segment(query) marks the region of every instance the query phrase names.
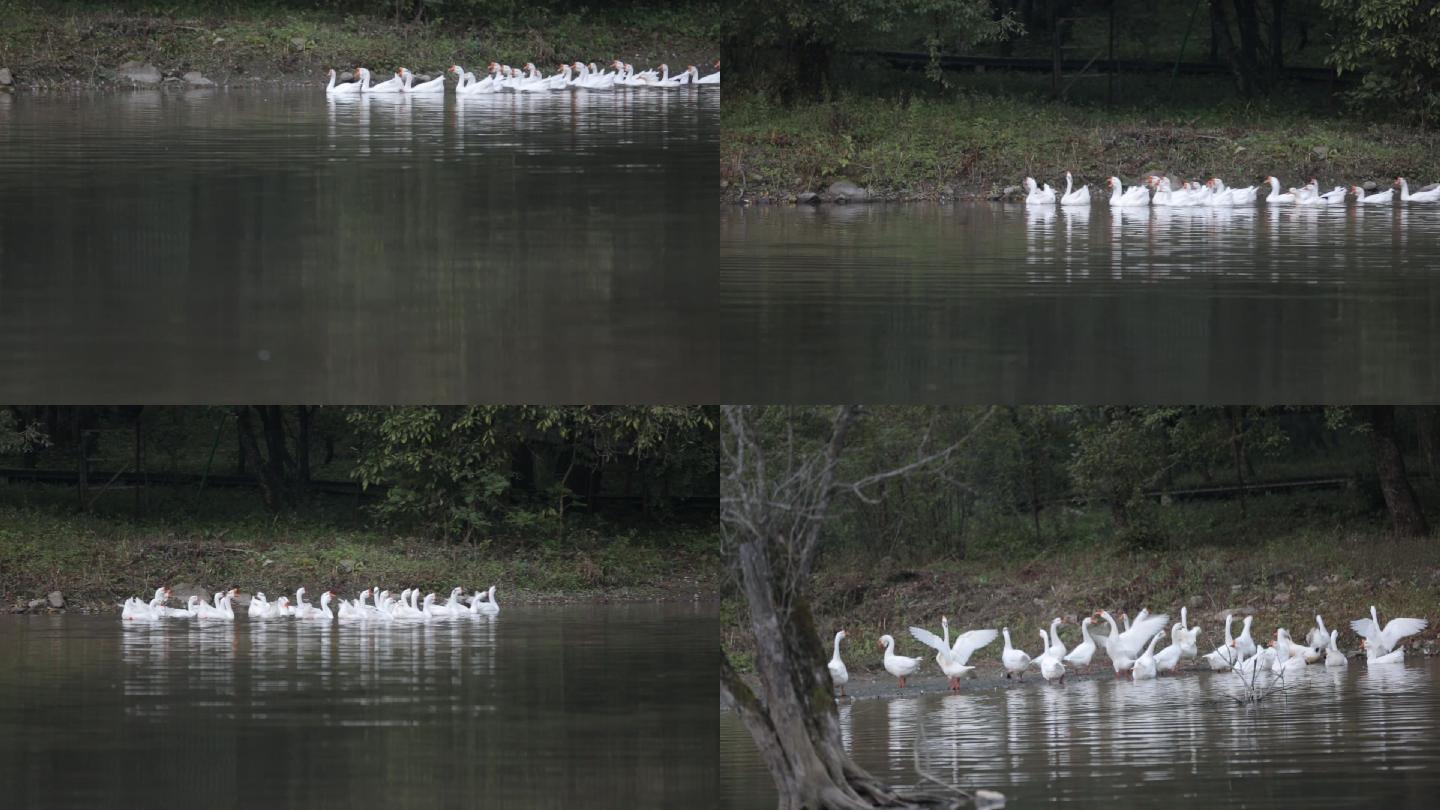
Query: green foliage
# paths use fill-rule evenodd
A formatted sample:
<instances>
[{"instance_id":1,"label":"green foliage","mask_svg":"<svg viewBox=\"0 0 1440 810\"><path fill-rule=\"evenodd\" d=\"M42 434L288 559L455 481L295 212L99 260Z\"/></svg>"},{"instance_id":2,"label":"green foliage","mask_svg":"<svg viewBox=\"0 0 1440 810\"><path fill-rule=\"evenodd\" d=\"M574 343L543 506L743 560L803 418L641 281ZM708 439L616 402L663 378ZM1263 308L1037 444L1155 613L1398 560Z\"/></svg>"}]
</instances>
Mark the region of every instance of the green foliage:
<instances>
[{"instance_id":1,"label":"green foliage","mask_svg":"<svg viewBox=\"0 0 1440 810\"><path fill-rule=\"evenodd\" d=\"M1440 112L1440 5L1428 0L1322 0L1322 6L1336 17L1342 34L1336 38L1328 61L1342 74L1354 71L1362 73L1360 84L1348 92L1350 99L1360 105L1392 117L1416 122L1424 126L1432 124Z\"/></svg>"},{"instance_id":2,"label":"green foliage","mask_svg":"<svg viewBox=\"0 0 1440 810\"><path fill-rule=\"evenodd\" d=\"M27 453L49 444L48 438L38 422L23 422L9 409L0 409L0 453Z\"/></svg>"},{"instance_id":3,"label":"green foliage","mask_svg":"<svg viewBox=\"0 0 1440 810\"><path fill-rule=\"evenodd\" d=\"M706 408L655 406L592 406L570 407L506 406L431 407L355 408L348 417L360 444L353 476L366 487L384 486L385 495L373 511L385 522L411 525L444 537L473 538L477 533L502 527L513 532L557 532L570 506L595 493L606 471L638 476L644 497L713 491L716 467L714 415Z\"/></svg>"},{"instance_id":4,"label":"green foliage","mask_svg":"<svg viewBox=\"0 0 1440 810\"><path fill-rule=\"evenodd\" d=\"M934 58L943 50L961 50L981 42L998 40L1020 30L1010 15L994 16L988 0L798 0L780 3L763 0L739 0L728 5L723 28L725 32L724 49L741 84L789 102L803 97L817 98L827 92L831 61L838 50L867 40L873 46L877 37L903 43L914 43L932 55L931 76L939 79L938 63Z\"/></svg>"}]
</instances>

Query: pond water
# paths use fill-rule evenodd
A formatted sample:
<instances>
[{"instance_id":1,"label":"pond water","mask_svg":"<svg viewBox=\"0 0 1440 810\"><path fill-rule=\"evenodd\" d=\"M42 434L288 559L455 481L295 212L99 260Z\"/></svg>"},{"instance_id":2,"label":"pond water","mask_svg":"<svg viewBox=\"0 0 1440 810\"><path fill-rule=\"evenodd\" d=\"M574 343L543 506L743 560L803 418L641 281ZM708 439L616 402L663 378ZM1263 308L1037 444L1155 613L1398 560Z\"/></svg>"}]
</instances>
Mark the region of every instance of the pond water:
<instances>
[{"instance_id":1,"label":"pond water","mask_svg":"<svg viewBox=\"0 0 1440 810\"><path fill-rule=\"evenodd\" d=\"M718 619L713 604L547 607L509 606L496 618L377 629L349 626L303 627L292 621L198 625L174 620L157 628L123 627L118 616L0 617L0 793L9 807L134 807L157 803L234 807L678 807L713 802L716 769L715 676Z\"/></svg>"},{"instance_id":2,"label":"pond water","mask_svg":"<svg viewBox=\"0 0 1440 810\"><path fill-rule=\"evenodd\" d=\"M1060 403L1416 400L1440 397L1440 367L1429 361L1440 345L1440 204L1366 208L1141 209L1113 212L1106 206L1061 210L984 204L728 208L721 213L721 310L727 337L726 396L736 402L937 401Z\"/></svg>"},{"instance_id":3,"label":"pond water","mask_svg":"<svg viewBox=\"0 0 1440 810\"><path fill-rule=\"evenodd\" d=\"M1336 807L1433 807L1440 777L1440 659L1369 668L1356 659L1344 671L1310 665L1284 696L1273 696L1257 708L1241 707L1228 696L1237 691L1235 675L1194 672L1139 683L1106 678L1001 690L843 703L838 709L845 743L860 765L890 783L916 785L915 755L930 774L965 788L989 788L1005 792L1011 808L1058 802L1075 807L1262 808ZM754 808L774 805L771 782L741 722L731 713L721 713L721 808Z\"/></svg>"},{"instance_id":4,"label":"pond water","mask_svg":"<svg viewBox=\"0 0 1440 810\"><path fill-rule=\"evenodd\" d=\"M719 93L712 90L515 93L429 101L408 97L331 102L314 87L0 96L0 350L8 360L0 391L12 399L56 401L559 402L718 402L709 365L716 325L717 245L714 199L717 177Z\"/></svg>"}]
</instances>

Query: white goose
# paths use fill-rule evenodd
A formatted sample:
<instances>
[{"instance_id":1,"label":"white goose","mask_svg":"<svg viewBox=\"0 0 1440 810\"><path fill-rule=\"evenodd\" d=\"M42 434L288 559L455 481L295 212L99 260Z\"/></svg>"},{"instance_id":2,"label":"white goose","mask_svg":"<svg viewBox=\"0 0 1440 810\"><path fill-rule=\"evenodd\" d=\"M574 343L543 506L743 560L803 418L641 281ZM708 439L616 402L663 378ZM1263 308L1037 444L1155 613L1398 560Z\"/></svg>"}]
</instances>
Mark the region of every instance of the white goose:
<instances>
[{"instance_id":1,"label":"white goose","mask_svg":"<svg viewBox=\"0 0 1440 810\"><path fill-rule=\"evenodd\" d=\"M1181 643L1186 633L1181 622L1176 622L1171 629L1171 643L1155 654L1154 659L1156 667L1158 673L1169 672L1177 669L1182 653Z\"/></svg>"},{"instance_id":2,"label":"white goose","mask_svg":"<svg viewBox=\"0 0 1440 810\"><path fill-rule=\"evenodd\" d=\"M258 619L263 618L270 607L268 600L264 592L257 592L251 599L247 609L248 616L252 619Z\"/></svg>"},{"instance_id":3,"label":"white goose","mask_svg":"<svg viewBox=\"0 0 1440 810\"><path fill-rule=\"evenodd\" d=\"M1031 662L1031 658L1027 653L1013 647L1008 627L1003 627L1002 632L1005 644L1001 660L1006 672L1007 679L1014 675L1023 681L1023 675Z\"/></svg>"},{"instance_id":4,"label":"white goose","mask_svg":"<svg viewBox=\"0 0 1440 810\"><path fill-rule=\"evenodd\" d=\"M1297 202L1296 196L1293 192L1281 193L1280 188L1280 183L1276 177L1272 176L1266 176L1266 183L1269 184L1271 190L1269 194L1264 200L1269 204L1285 204Z\"/></svg>"},{"instance_id":5,"label":"white goose","mask_svg":"<svg viewBox=\"0 0 1440 810\"><path fill-rule=\"evenodd\" d=\"M337 83L336 81L337 75L334 69L328 70L329 82L326 87L326 93L328 97L352 97L357 96L361 93L361 88L360 84L355 82Z\"/></svg>"},{"instance_id":6,"label":"white goose","mask_svg":"<svg viewBox=\"0 0 1440 810\"><path fill-rule=\"evenodd\" d=\"M489 615L497 615L500 609L495 594L496 590L496 586L492 585L488 589L485 600L481 602L479 612Z\"/></svg>"},{"instance_id":7,"label":"white goose","mask_svg":"<svg viewBox=\"0 0 1440 810\"><path fill-rule=\"evenodd\" d=\"M1088 184L1082 186L1077 190L1072 191L1073 183L1072 172L1066 171L1066 191L1059 201L1062 206L1086 206L1090 205L1090 192Z\"/></svg>"},{"instance_id":8,"label":"white goose","mask_svg":"<svg viewBox=\"0 0 1440 810\"><path fill-rule=\"evenodd\" d=\"M720 85L720 62L717 60L714 64L715 72L696 79L694 84L701 85Z\"/></svg>"},{"instance_id":9,"label":"white goose","mask_svg":"<svg viewBox=\"0 0 1440 810\"><path fill-rule=\"evenodd\" d=\"M1233 668L1238 662L1235 652L1235 640L1232 634L1233 614L1227 614L1225 622L1225 643L1212 652L1205 655L1204 659L1214 671L1225 671Z\"/></svg>"},{"instance_id":10,"label":"white goose","mask_svg":"<svg viewBox=\"0 0 1440 810\"><path fill-rule=\"evenodd\" d=\"M444 73L439 74L432 80L418 84L413 84L415 76L408 68L400 67L400 73L404 80L403 92L415 95L424 95L443 94L445 85Z\"/></svg>"},{"instance_id":11,"label":"white goose","mask_svg":"<svg viewBox=\"0 0 1440 810\"><path fill-rule=\"evenodd\" d=\"M165 586L157 589L151 601L147 603L138 597L131 597L122 605L122 621L155 622L163 617L160 609L171 591Z\"/></svg>"},{"instance_id":12,"label":"white goose","mask_svg":"<svg viewBox=\"0 0 1440 810\"><path fill-rule=\"evenodd\" d=\"M891 635L887 634L881 637L879 643L885 650L883 662L884 668L899 679L899 687L904 688L906 684L906 678L917 670L922 659L896 655L894 651L895 641Z\"/></svg>"},{"instance_id":13,"label":"white goose","mask_svg":"<svg viewBox=\"0 0 1440 810\"><path fill-rule=\"evenodd\" d=\"M846 697L844 689L849 680L848 671L840 655L840 641L846 637L846 632L842 629L835 634L833 646L834 646L832 657L827 666L833 683L840 691L840 697Z\"/></svg>"},{"instance_id":14,"label":"white goose","mask_svg":"<svg viewBox=\"0 0 1440 810\"><path fill-rule=\"evenodd\" d=\"M1133 666L1136 658L1146 640L1163 631L1168 624L1168 616L1161 614L1152 616L1143 610L1138 614L1132 626L1122 633L1109 612L1103 610L1096 613L1110 625L1110 634L1105 638L1104 645L1116 673L1116 677Z\"/></svg>"},{"instance_id":15,"label":"white goose","mask_svg":"<svg viewBox=\"0 0 1440 810\"><path fill-rule=\"evenodd\" d=\"M948 618L942 615L943 640L924 628L910 626L909 633L918 641L936 650L936 661L942 671L949 679L951 691L959 691L959 679L974 670L974 666L968 666L968 660L975 651L994 641L998 634L994 629L973 630L958 635L953 645L949 642L949 631Z\"/></svg>"},{"instance_id":16,"label":"white goose","mask_svg":"<svg viewBox=\"0 0 1440 810\"><path fill-rule=\"evenodd\" d=\"M1063 657L1063 661L1073 667L1089 667L1096 649L1096 644L1088 629L1093 622L1093 617L1086 616L1081 623L1082 642Z\"/></svg>"},{"instance_id":17,"label":"white goose","mask_svg":"<svg viewBox=\"0 0 1440 810\"><path fill-rule=\"evenodd\" d=\"M1195 658L1198 654L1197 643L1198 635L1201 629L1198 624L1192 628L1188 624L1188 615L1186 606L1181 607L1181 622L1182 632L1180 642L1181 653L1183 658Z\"/></svg>"},{"instance_id":18,"label":"white goose","mask_svg":"<svg viewBox=\"0 0 1440 810\"><path fill-rule=\"evenodd\" d=\"M1323 652L1328 645L1330 634L1326 627L1321 616L1318 614L1315 616L1316 626L1311 629L1306 637L1307 646L1314 650Z\"/></svg>"},{"instance_id":19,"label":"white goose","mask_svg":"<svg viewBox=\"0 0 1440 810\"><path fill-rule=\"evenodd\" d=\"M1136 185L1125 191L1119 178L1111 176L1107 182L1112 191L1109 203L1111 207L1148 207L1151 203L1149 189L1143 185Z\"/></svg>"},{"instance_id":20,"label":"white goose","mask_svg":"<svg viewBox=\"0 0 1440 810\"><path fill-rule=\"evenodd\" d=\"M1028 193L1024 203L1028 206L1054 205L1056 201L1056 191L1046 184L1042 189L1032 177L1025 177L1023 184Z\"/></svg>"},{"instance_id":21,"label":"white goose","mask_svg":"<svg viewBox=\"0 0 1440 810\"><path fill-rule=\"evenodd\" d=\"M1422 191L1411 194L1408 190L1408 182L1406 178L1398 176L1394 184L1399 187L1401 192L1400 197L1401 201L1408 202L1432 202L1440 200L1440 185L1429 191Z\"/></svg>"},{"instance_id":22,"label":"white goose","mask_svg":"<svg viewBox=\"0 0 1440 810\"><path fill-rule=\"evenodd\" d=\"M1155 679L1157 675L1157 664L1154 652L1155 645L1164 635L1164 631L1153 634L1148 645L1142 654L1135 661L1131 670L1133 681Z\"/></svg>"},{"instance_id":23,"label":"white goose","mask_svg":"<svg viewBox=\"0 0 1440 810\"><path fill-rule=\"evenodd\" d=\"M1344 667L1348 666L1348 660L1346 656L1339 651L1337 642L1338 636L1338 630L1331 630L1329 635L1328 644L1325 655L1325 667Z\"/></svg>"},{"instance_id":24,"label":"white goose","mask_svg":"<svg viewBox=\"0 0 1440 810\"><path fill-rule=\"evenodd\" d=\"M1413 618L1392 618L1381 630L1376 609L1372 604L1370 618L1351 621L1351 628L1364 639L1367 655L1372 657L1383 656L1396 649L1404 638L1422 631L1428 626L1428 620Z\"/></svg>"},{"instance_id":25,"label":"white goose","mask_svg":"<svg viewBox=\"0 0 1440 810\"><path fill-rule=\"evenodd\" d=\"M1042 648L1044 651L1040 657L1034 660L1038 666L1042 675L1047 682L1058 681L1063 684L1065 669L1062 659L1051 654L1051 648L1043 645L1050 643L1050 638L1044 629L1037 631L1042 638Z\"/></svg>"},{"instance_id":26,"label":"white goose","mask_svg":"<svg viewBox=\"0 0 1440 810\"><path fill-rule=\"evenodd\" d=\"M391 95L400 93L403 89L403 80L398 71L387 80L379 83L371 84L371 74L369 70L360 66L356 71L358 75L358 84L363 94L372 94Z\"/></svg>"},{"instance_id":27,"label":"white goose","mask_svg":"<svg viewBox=\"0 0 1440 810\"><path fill-rule=\"evenodd\" d=\"M1371 193L1367 195L1363 188L1359 186L1351 186L1357 205L1369 205L1390 204L1394 200L1395 188L1390 188L1383 191Z\"/></svg>"},{"instance_id":28,"label":"white goose","mask_svg":"<svg viewBox=\"0 0 1440 810\"><path fill-rule=\"evenodd\" d=\"M1250 657L1254 655L1258 647L1251 636L1251 627L1254 617L1253 616L1246 616L1243 622L1241 634L1235 638L1235 648L1242 658Z\"/></svg>"}]
</instances>

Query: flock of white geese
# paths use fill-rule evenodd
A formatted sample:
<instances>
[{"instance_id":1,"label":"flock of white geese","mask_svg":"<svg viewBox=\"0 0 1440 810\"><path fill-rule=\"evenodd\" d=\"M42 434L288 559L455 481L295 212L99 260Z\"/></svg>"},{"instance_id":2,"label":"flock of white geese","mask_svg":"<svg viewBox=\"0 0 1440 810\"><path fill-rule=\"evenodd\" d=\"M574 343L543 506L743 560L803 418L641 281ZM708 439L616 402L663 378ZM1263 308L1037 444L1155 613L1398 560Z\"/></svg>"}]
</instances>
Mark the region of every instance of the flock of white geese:
<instances>
[{"instance_id":1,"label":"flock of white geese","mask_svg":"<svg viewBox=\"0 0 1440 810\"><path fill-rule=\"evenodd\" d=\"M485 77L480 79L456 63L430 80L416 82L416 75L404 67L399 67L391 78L381 82L373 82L369 69L360 66L354 71L355 81L338 83L335 69L330 70L326 94L332 98L358 98L364 96L443 96L448 86L446 72L455 75L454 93L459 97L504 92L546 92L576 89L593 90L608 90L619 87L674 89L690 85L717 87L720 83L719 61L713 73L702 76L694 65L672 76L667 63L656 68L637 72L631 64L614 59L604 70L594 63L576 62L558 65L554 75L543 75L532 62L518 68L490 62Z\"/></svg>"},{"instance_id":2,"label":"flock of white geese","mask_svg":"<svg viewBox=\"0 0 1440 810\"><path fill-rule=\"evenodd\" d=\"M1123 630L1108 611L1100 610L1080 622L1082 642L1068 650L1058 634L1062 619L1054 618L1048 631L1041 629L1042 650L1034 657L1013 646L1009 628L971 630L959 634L952 643L948 618L942 615L943 638L924 628L909 626L910 636L936 651L935 660L954 692L959 690L959 679L974 671L969 658L1003 634L1005 644L1000 658L1006 678L1022 676L1034 666L1047 681L1063 683L1066 672L1089 668L1098 647L1104 649L1118 678L1128 671L1134 680L1154 679L1162 673L1177 671L1183 659L1200 657L1214 672L1234 671L1252 681L1263 675L1282 678L1321 660L1328 667L1347 667L1349 658L1338 649L1338 630L1327 629L1320 614L1302 644L1293 640L1286 628L1277 628L1267 646L1259 647L1250 633L1254 616L1245 616L1240 636L1233 635L1233 613L1225 617L1225 643L1201 657L1196 646L1200 625L1190 626L1186 609L1182 607L1180 621L1168 626L1169 644L1156 651L1157 644L1167 636L1168 615L1141 611L1133 621L1122 611ZM1402 640L1427 628L1426 619L1394 618L1382 626L1374 606L1369 617L1350 622L1371 665L1404 663ZM923 659L895 654L895 639L886 633L878 641L884 649L883 667L905 687L907 677L916 673ZM842 696L850 675L841 657L840 646L847 633L843 629L834 636L834 652L828 666L833 682ZM1108 624L1109 634L1096 637L1089 630L1099 619Z\"/></svg>"},{"instance_id":3,"label":"flock of white geese","mask_svg":"<svg viewBox=\"0 0 1440 810\"><path fill-rule=\"evenodd\" d=\"M1440 186L1411 193L1406 177L1397 177L1392 188L1367 194L1361 186L1336 186L1322 193L1315 178L1300 188L1290 187L1282 193L1280 180L1273 176L1266 177L1265 185L1230 188L1220 178L1212 178L1204 183L1186 181L1176 190L1168 177L1149 175L1142 184L1125 188L1118 177L1110 177L1107 182L1110 193L1108 203L1112 208L1156 206L1183 207L1225 207L1250 206L1262 202L1268 205L1291 204L1299 206L1343 205L1351 194L1357 205L1382 205L1395 201L1421 203L1440 202ZM1066 172L1066 185L1063 193L1047 184L1038 184L1032 176L1024 179L1027 206L1087 206L1091 204L1091 193L1088 184L1074 189L1072 172Z\"/></svg>"},{"instance_id":4,"label":"flock of white geese","mask_svg":"<svg viewBox=\"0 0 1440 810\"><path fill-rule=\"evenodd\" d=\"M420 598L418 588L406 588L396 597L388 590L366 588L353 600L340 599L332 590L322 593L318 607L305 600L306 588L298 588L293 601L286 595L271 602L263 592L257 592L250 601L246 612L250 620L290 619L321 622L423 623L470 617L494 617L499 611L495 585L486 591L478 591L466 601L462 588L454 587L445 603L439 603L435 592ZM238 589L215 593L211 604L199 596L191 596L183 608L170 607L171 591L170 587L160 587L149 602L131 596L122 606L122 620L126 622L151 622L170 620L234 621L236 617L232 601L239 593Z\"/></svg>"}]
</instances>

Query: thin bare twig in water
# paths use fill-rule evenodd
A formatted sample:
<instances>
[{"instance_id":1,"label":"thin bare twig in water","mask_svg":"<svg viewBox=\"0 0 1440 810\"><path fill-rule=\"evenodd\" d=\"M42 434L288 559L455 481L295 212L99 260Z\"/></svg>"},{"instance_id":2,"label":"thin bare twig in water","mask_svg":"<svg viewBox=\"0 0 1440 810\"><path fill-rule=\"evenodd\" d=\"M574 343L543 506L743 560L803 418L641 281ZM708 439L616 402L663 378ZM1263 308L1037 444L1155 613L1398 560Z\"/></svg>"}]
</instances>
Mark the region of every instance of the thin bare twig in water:
<instances>
[{"instance_id":1,"label":"thin bare twig in water","mask_svg":"<svg viewBox=\"0 0 1440 810\"><path fill-rule=\"evenodd\" d=\"M912 749L913 766L917 774L924 780L932 783L967 800L973 800L972 794L944 781L927 771L921 764L920 749L925 740L925 726L923 722L917 725L917 737Z\"/></svg>"}]
</instances>

